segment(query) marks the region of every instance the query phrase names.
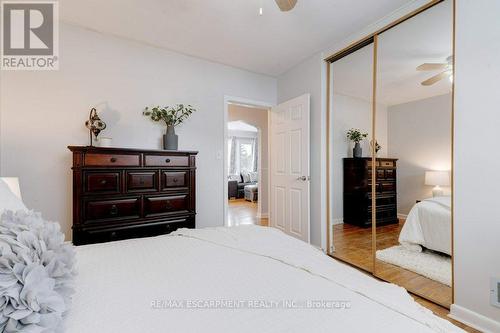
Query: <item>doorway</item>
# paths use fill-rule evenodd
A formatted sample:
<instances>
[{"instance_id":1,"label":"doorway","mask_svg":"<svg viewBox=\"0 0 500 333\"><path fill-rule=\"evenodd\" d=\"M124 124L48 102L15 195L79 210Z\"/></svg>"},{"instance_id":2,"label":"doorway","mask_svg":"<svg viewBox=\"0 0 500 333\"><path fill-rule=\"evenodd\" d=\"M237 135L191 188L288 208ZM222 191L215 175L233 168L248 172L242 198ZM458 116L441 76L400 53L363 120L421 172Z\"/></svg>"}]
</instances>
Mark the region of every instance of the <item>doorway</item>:
<instances>
[{"instance_id":1,"label":"doorway","mask_svg":"<svg viewBox=\"0 0 500 333\"><path fill-rule=\"evenodd\" d=\"M270 105L265 103L251 102L241 99L226 99L224 129L224 192L225 226L252 225L268 226L269 206L269 189L268 178L269 168L268 145L269 117Z\"/></svg>"}]
</instances>

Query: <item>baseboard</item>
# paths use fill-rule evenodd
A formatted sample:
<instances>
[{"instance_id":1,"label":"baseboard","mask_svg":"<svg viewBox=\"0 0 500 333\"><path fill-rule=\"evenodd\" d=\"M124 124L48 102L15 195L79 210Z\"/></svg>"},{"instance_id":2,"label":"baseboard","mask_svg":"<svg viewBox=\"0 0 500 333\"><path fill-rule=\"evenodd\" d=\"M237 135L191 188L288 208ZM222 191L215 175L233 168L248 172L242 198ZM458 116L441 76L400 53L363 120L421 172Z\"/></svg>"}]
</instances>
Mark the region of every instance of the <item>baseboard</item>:
<instances>
[{"instance_id":1,"label":"baseboard","mask_svg":"<svg viewBox=\"0 0 500 333\"><path fill-rule=\"evenodd\" d=\"M267 213L257 213L257 218L268 218L269 216L269 214Z\"/></svg>"},{"instance_id":2,"label":"baseboard","mask_svg":"<svg viewBox=\"0 0 500 333\"><path fill-rule=\"evenodd\" d=\"M332 221L332 225L334 225L343 224L344 222L343 223L343 218L336 218L338 219L333 219Z\"/></svg>"},{"instance_id":3,"label":"baseboard","mask_svg":"<svg viewBox=\"0 0 500 333\"><path fill-rule=\"evenodd\" d=\"M448 316L453 319L463 323L473 328L485 333L489 333L500 332L500 322L495 321L487 317L455 304L452 304L450 308L450 313Z\"/></svg>"},{"instance_id":4,"label":"baseboard","mask_svg":"<svg viewBox=\"0 0 500 333\"><path fill-rule=\"evenodd\" d=\"M399 219L406 219L408 215L406 214L402 214L398 213L397 216Z\"/></svg>"}]
</instances>

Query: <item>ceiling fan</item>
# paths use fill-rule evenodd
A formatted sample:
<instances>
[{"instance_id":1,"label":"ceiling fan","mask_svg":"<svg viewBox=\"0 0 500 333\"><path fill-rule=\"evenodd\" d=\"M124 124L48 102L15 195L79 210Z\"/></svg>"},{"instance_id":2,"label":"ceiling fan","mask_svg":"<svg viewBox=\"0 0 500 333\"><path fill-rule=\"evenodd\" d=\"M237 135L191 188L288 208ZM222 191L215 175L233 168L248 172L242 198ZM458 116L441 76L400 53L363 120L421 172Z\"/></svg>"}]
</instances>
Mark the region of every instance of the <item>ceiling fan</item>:
<instances>
[{"instance_id":1,"label":"ceiling fan","mask_svg":"<svg viewBox=\"0 0 500 333\"><path fill-rule=\"evenodd\" d=\"M294 8L298 0L275 0L276 3L280 9L280 10L284 12L289 11Z\"/></svg>"},{"instance_id":2,"label":"ceiling fan","mask_svg":"<svg viewBox=\"0 0 500 333\"><path fill-rule=\"evenodd\" d=\"M453 58L454 57L450 56L446 58L446 63L426 63L422 64L415 69L418 71L442 71L426 80L421 82L421 85L425 86L429 86L434 84L445 78L449 78L451 82L453 79Z\"/></svg>"}]
</instances>

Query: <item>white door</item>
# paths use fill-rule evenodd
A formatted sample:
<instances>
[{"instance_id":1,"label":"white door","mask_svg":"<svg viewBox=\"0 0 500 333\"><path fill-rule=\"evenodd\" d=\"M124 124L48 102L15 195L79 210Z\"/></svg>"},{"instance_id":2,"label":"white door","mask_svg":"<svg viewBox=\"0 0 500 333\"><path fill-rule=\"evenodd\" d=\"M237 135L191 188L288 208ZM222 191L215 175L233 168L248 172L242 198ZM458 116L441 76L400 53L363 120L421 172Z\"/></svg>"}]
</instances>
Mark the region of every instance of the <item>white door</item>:
<instances>
[{"instance_id":1,"label":"white door","mask_svg":"<svg viewBox=\"0 0 500 333\"><path fill-rule=\"evenodd\" d=\"M310 242L310 95L306 94L281 104L271 110L270 140L270 164L271 168L270 179L270 193L271 197L270 226L280 229L286 233L307 242Z\"/></svg>"}]
</instances>

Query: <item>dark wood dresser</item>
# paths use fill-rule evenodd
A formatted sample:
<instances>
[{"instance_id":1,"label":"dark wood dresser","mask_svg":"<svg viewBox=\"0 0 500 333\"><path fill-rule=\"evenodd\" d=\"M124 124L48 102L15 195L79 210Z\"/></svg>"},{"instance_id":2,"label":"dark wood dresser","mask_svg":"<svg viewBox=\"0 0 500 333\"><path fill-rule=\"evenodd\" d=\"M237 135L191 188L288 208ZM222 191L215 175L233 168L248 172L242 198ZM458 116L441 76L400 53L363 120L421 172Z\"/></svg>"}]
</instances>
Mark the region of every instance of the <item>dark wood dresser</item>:
<instances>
[{"instance_id":1,"label":"dark wood dresser","mask_svg":"<svg viewBox=\"0 0 500 333\"><path fill-rule=\"evenodd\" d=\"M168 233L182 227L195 228L195 194L196 151L177 151L147 150L70 146L73 156L73 243L77 245L151 236Z\"/></svg>"},{"instance_id":2,"label":"dark wood dresser","mask_svg":"<svg viewBox=\"0 0 500 333\"><path fill-rule=\"evenodd\" d=\"M343 217L344 223L365 227L371 226L372 220L372 158L344 158L343 163L344 180L343 199ZM397 159L383 158L376 158L376 211L377 225L398 223L397 212L397 185L396 180L397 164L396 166Z\"/></svg>"}]
</instances>

